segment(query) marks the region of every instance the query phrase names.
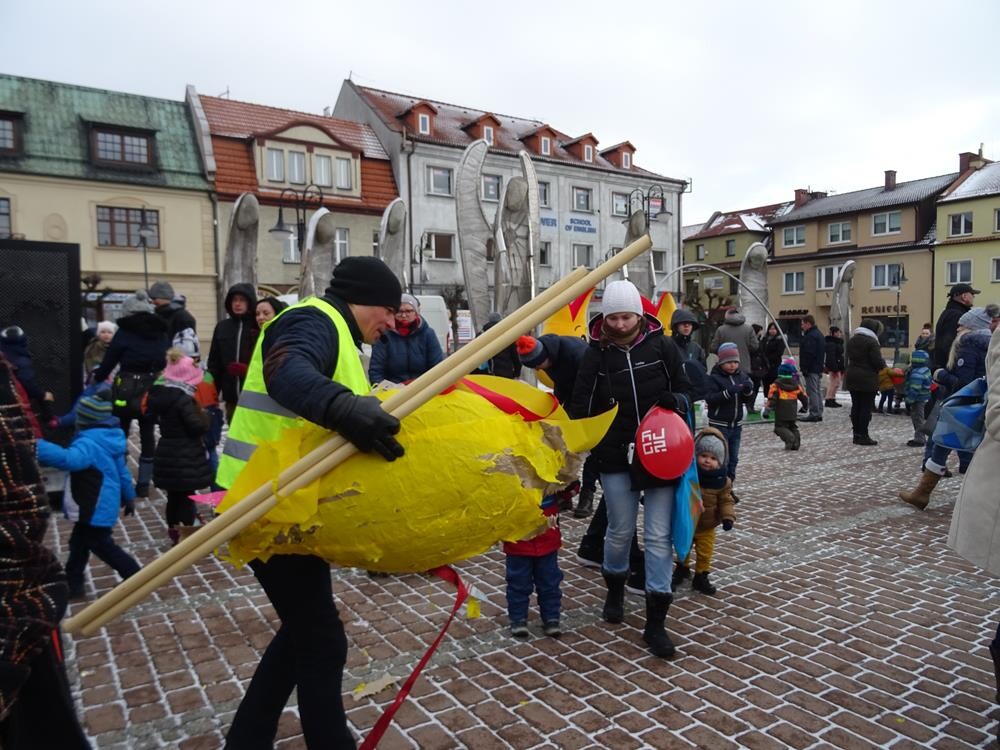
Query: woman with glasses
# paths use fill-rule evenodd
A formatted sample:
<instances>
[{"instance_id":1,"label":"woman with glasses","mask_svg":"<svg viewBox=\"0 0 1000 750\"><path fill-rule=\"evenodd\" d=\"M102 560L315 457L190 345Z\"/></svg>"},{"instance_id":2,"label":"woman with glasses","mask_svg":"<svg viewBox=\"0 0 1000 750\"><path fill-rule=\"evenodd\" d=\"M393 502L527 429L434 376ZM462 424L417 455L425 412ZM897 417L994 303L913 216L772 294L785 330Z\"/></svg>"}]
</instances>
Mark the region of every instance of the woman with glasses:
<instances>
[{"instance_id":1,"label":"woman with glasses","mask_svg":"<svg viewBox=\"0 0 1000 750\"><path fill-rule=\"evenodd\" d=\"M410 381L433 367L444 358L436 333L419 315L419 303L413 295L403 294L400 305L395 315L395 330L387 330L373 346L369 370L369 381L374 384L384 381L399 383Z\"/></svg>"}]
</instances>

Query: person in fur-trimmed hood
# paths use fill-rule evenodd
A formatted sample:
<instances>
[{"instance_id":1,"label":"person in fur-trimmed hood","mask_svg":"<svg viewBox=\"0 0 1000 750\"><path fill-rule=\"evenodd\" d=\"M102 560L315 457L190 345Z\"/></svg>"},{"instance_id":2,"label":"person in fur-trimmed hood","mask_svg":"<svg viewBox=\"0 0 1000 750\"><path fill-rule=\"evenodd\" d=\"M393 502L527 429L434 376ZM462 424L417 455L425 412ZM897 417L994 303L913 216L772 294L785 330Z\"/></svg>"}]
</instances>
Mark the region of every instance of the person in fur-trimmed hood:
<instances>
[{"instance_id":1,"label":"person in fur-trimmed hood","mask_svg":"<svg viewBox=\"0 0 1000 750\"><path fill-rule=\"evenodd\" d=\"M738 348L735 344L726 342L719 346L718 353L719 360L710 374L710 386L706 394L709 424L719 430L728 443L728 460L725 466L726 472L730 480L735 480L736 469L741 440L742 424L744 413L744 401L753 391L753 384L750 378L740 370L740 360Z\"/></svg>"},{"instance_id":2,"label":"person in fur-trimmed hood","mask_svg":"<svg viewBox=\"0 0 1000 750\"><path fill-rule=\"evenodd\" d=\"M259 332L255 317L256 290L250 283L236 283L228 290L224 305L229 317L218 322L213 332L207 364L207 368L225 404L227 423L231 422L239 397Z\"/></svg>"},{"instance_id":3,"label":"person in fur-trimmed hood","mask_svg":"<svg viewBox=\"0 0 1000 750\"><path fill-rule=\"evenodd\" d=\"M850 415L853 431L853 441L855 445L872 446L878 443L869 436L869 428L872 416L875 395L879 388L879 372L885 368L885 361L881 353L879 337L884 328L880 321L872 319L863 319L848 341L845 348L847 361L844 382L844 387L850 392L852 403Z\"/></svg>"},{"instance_id":4,"label":"person in fur-trimmed hood","mask_svg":"<svg viewBox=\"0 0 1000 750\"><path fill-rule=\"evenodd\" d=\"M716 330L710 345L710 353L717 353L722 344L728 342L735 343L739 349L740 361L740 369L745 373L749 373L751 369L750 352L758 350L760 343L751 325L747 324L745 317L738 309L733 308L726 311L723 324Z\"/></svg>"},{"instance_id":5,"label":"person in fur-trimmed hood","mask_svg":"<svg viewBox=\"0 0 1000 750\"><path fill-rule=\"evenodd\" d=\"M733 528L735 520L735 500L732 490L732 480L726 475L727 455L727 443L723 433L713 427L701 429L695 438L695 452L703 507L694 536L693 548L695 559L695 574L692 580L692 589L708 595L714 595L718 590L709 579L717 527L721 525L726 532ZM690 575L690 553L688 558L675 564L671 585L675 588Z\"/></svg>"}]
</instances>

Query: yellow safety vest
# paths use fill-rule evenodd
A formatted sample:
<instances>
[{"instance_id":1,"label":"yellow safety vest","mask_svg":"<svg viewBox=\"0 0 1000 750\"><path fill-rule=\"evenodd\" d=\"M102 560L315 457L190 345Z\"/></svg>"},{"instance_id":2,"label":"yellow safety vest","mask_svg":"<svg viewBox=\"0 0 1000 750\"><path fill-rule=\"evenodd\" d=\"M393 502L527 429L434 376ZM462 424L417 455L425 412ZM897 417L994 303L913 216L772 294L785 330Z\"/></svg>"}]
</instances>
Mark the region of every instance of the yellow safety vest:
<instances>
[{"instance_id":1,"label":"yellow safety vest","mask_svg":"<svg viewBox=\"0 0 1000 750\"><path fill-rule=\"evenodd\" d=\"M255 346L246 377L228 434L216 477L217 484L225 488L230 487L261 441L273 441L279 438L283 430L301 425L305 420L279 404L268 395L263 376L263 360L261 352L264 335L263 328ZM339 334L338 358L331 379L343 385L359 396L369 393L370 387L345 319L332 305L318 297L310 297L281 311L265 328L275 320L289 311L308 307L316 308L328 316Z\"/></svg>"}]
</instances>

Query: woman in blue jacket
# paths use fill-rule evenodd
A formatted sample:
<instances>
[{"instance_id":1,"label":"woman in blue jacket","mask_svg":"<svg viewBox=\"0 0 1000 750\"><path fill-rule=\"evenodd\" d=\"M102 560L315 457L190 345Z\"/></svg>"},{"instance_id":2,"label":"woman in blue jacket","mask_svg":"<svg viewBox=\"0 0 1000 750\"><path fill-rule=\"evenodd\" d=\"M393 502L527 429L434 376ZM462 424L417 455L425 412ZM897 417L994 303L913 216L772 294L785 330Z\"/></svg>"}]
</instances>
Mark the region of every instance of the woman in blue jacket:
<instances>
[{"instance_id":1,"label":"woman in blue jacket","mask_svg":"<svg viewBox=\"0 0 1000 750\"><path fill-rule=\"evenodd\" d=\"M419 315L419 304L414 296L403 294L395 319L395 330L387 330L373 346L369 370L369 379L374 385L384 380L396 383L402 383L416 378L443 360L443 354L435 332Z\"/></svg>"}]
</instances>

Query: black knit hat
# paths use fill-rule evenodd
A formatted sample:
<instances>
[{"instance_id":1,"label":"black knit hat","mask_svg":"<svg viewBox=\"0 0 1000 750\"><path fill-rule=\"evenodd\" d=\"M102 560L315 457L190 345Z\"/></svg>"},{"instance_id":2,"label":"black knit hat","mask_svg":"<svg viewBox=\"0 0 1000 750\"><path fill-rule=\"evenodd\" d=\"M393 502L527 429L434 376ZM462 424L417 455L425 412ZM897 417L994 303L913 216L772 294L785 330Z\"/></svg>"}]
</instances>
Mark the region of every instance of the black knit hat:
<instances>
[{"instance_id":1,"label":"black knit hat","mask_svg":"<svg viewBox=\"0 0 1000 750\"><path fill-rule=\"evenodd\" d=\"M334 269L331 282L325 293L349 303L368 306L390 307L394 310L400 306L402 290L399 280L382 260L371 256L350 256L341 261Z\"/></svg>"}]
</instances>

